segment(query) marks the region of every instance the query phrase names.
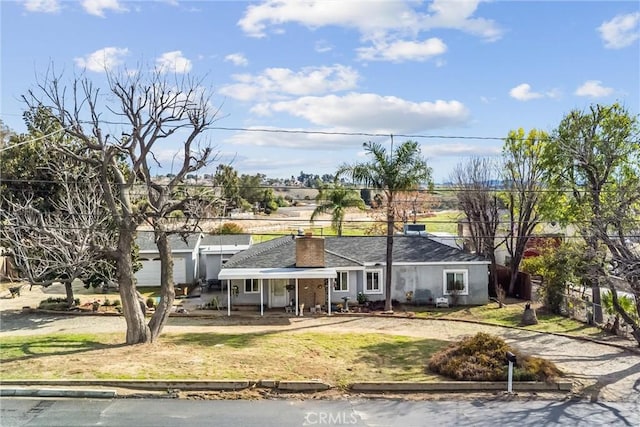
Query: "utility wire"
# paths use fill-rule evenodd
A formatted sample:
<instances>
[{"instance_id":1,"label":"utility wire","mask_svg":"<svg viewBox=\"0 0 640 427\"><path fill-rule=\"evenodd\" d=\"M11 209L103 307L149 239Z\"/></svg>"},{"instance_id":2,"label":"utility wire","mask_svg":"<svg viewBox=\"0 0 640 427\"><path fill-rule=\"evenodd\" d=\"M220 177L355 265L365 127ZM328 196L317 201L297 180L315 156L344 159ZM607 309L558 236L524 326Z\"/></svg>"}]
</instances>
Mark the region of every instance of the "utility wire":
<instances>
[{"instance_id":1,"label":"utility wire","mask_svg":"<svg viewBox=\"0 0 640 427\"><path fill-rule=\"evenodd\" d=\"M437 195L440 193L456 193L461 192L482 193L486 192L497 193L565 193L574 191L574 188L567 187L563 187L556 189L546 188L524 189L494 186L490 186L479 188L458 187L456 183L445 186L435 186L432 190L428 189L409 189L400 191L397 193L421 193L427 195ZM73 180L10 178L0 178L0 184L5 183L40 184L64 184L81 183L84 181L78 180ZM243 186L238 187L247 190L265 190L269 189L286 192L303 190L312 191L317 191L324 190L319 188L277 185ZM178 193L182 188L223 189L225 185L221 185L210 183L198 183L186 182L175 185ZM355 191L368 190L373 192L384 190L373 187L344 187ZM147 183L134 183L131 187L148 187ZM616 190L602 189L599 192L605 194ZM308 201L312 199L300 198L291 198L291 200ZM414 202L413 198L401 201L410 202ZM576 189L581 192L585 192L589 189ZM113 183L114 186L123 185L127 184L121 184ZM332 187L328 187L325 191L331 191ZM162 186L162 182L157 182L158 185Z\"/></svg>"},{"instance_id":2,"label":"utility wire","mask_svg":"<svg viewBox=\"0 0 640 427\"><path fill-rule=\"evenodd\" d=\"M40 140L45 139L62 132L67 130L69 127L65 128L62 128L55 131L51 133L35 138L11 145L0 149L0 152L6 151L14 148L19 146L35 142Z\"/></svg>"}]
</instances>

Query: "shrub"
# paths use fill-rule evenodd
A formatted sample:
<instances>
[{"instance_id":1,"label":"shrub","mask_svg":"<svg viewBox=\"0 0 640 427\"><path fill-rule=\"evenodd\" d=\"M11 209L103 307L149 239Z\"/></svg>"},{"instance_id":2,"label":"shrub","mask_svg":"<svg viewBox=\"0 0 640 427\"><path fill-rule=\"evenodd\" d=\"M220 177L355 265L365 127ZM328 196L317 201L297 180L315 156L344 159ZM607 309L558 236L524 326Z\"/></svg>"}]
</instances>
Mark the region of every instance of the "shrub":
<instances>
[{"instance_id":1,"label":"shrub","mask_svg":"<svg viewBox=\"0 0 640 427\"><path fill-rule=\"evenodd\" d=\"M155 300L152 298L150 297L146 299L146 306L149 308L154 308L155 306Z\"/></svg>"},{"instance_id":2,"label":"shrub","mask_svg":"<svg viewBox=\"0 0 640 427\"><path fill-rule=\"evenodd\" d=\"M120 307L121 305L121 301L119 299L115 299L113 302L113 306L116 307Z\"/></svg>"},{"instance_id":3,"label":"shrub","mask_svg":"<svg viewBox=\"0 0 640 427\"><path fill-rule=\"evenodd\" d=\"M362 292L359 292L357 295L357 300L360 305L364 304L369 301L368 296Z\"/></svg>"},{"instance_id":4,"label":"shrub","mask_svg":"<svg viewBox=\"0 0 640 427\"><path fill-rule=\"evenodd\" d=\"M51 310L64 311L69 309L66 298L64 297L50 297L41 301L39 304L38 308L45 310ZM80 300L76 297L74 300L74 305L77 306L80 304Z\"/></svg>"},{"instance_id":5,"label":"shrub","mask_svg":"<svg viewBox=\"0 0 640 427\"><path fill-rule=\"evenodd\" d=\"M221 225L221 226L214 228L211 232L211 234L243 234L244 230L241 226L237 224L232 222L228 222Z\"/></svg>"},{"instance_id":6,"label":"shrub","mask_svg":"<svg viewBox=\"0 0 640 427\"><path fill-rule=\"evenodd\" d=\"M551 362L540 358L522 355L510 348L502 338L483 333L479 333L474 336L465 338L434 354L428 362L428 369L433 372L456 380L469 381L506 381L508 372L507 368L506 353L509 351L517 355L517 361L514 370L514 381L548 381L561 375L561 371Z\"/></svg>"}]
</instances>

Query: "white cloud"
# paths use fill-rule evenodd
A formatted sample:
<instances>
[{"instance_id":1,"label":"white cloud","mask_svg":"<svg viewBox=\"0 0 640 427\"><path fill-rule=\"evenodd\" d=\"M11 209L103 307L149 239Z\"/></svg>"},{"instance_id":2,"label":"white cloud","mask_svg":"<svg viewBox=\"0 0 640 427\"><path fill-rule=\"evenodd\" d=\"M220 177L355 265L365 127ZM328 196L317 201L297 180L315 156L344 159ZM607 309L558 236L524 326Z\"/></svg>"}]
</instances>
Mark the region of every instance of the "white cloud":
<instances>
[{"instance_id":1,"label":"white cloud","mask_svg":"<svg viewBox=\"0 0 640 427\"><path fill-rule=\"evenodd\" d=\"M222 87L219 93L233 98L245 101L279 98L288 95L300 96L347 90L355 88L360 75L350 67L339 65L332 66L306 67L297 72L287 68L267 68L260 75L242 74L237 74L233 76L236 83Z\"/></svg>"},{"instance_id":2,"label":"white cloud","mask_svg":"<svg viewBox=\"0 0 640 427\"><path fill-rule=\"evenodd\" d=\"M111 10L117 12L123 12L128 10L120 4L118 0L83 0L81 4L85 11L90 14L95 16L104 17L105 10Z\"/></svg>"},{"instance_id":3,"label":"white cloud","mask_svg":"<svg viewBox=\"0 0 640 427\"><path fill-rule=\"evenodd\" d=\"M236 53L232 54L226 55L224 60L227 62L232 62L234 65L239 66L247 66L249 62L248 61L245 56L241 53Z\"/></svg>"},{"instance_id":4,"label":"white cloud","mask_svg":"<svg viewBox=\"0 0 640 427\"><path fill-rule=\"evenodd\" d=\"M520 101L526 101L530 100L544 97L544 95L540 93L534 92L531 91L531 87L528 83L523 83L511 89L509 93L511 97L516 99Z\"/></svg>"},{"instance_id":5,"label":"white cloud","mask_svg":"<svg viewBox=\"0 0 640 427\"><path fill-rule=\"evenodd\" d=\"M598 29L604 42L605 48L616 49L620 49L630 45L640 38L640 12L618 15L609 21L605 21Z\"/></svg>"},{"instance_id":6,"label":"white cloud","mask_svg":"<svg viewBox=\"0 0 640 427\"><path fill-rule=\"evenodd\" d=\"M51 13L56 13L60 11L60 5L58 0L25 0L24 5L25 9L30 12Z\"/></svg>"},{"instance_id":7,"label":"white cloud","mask_svg":"<svg viewBox=\"0 0 640 427\"><path fill-rule=\"evenodd\" d=\"M259 104L251 111L259 113L284 113L303 118L319 126L330 127L347 131L364 131L378 133L403 133L429 129L442 128L466 123L469 116L467 108L461 103L457 101L414 102L391 96L382 96L370 93L351 93L344 96L329 95L322 97L302 97L295 100Z\"/></svg>"},{"instance_id":8,"label":"white cloud","mask_svg":"<svg viewBox=\"0 0 640 427\"><path fill-rule=\"evenodd\" d=\"M552 99L557 99L561 97L562 96L562 92L561 90L557 88L554 88L550 90L546 92L545 91L545 96Z\"/></svg>"},{"instance_id":9,"label":"white cloud","mask_svg":"<svg viewBox=\"0 0 640 427\"><path fill-rule=\"evenodd\" d=\"M597 80L589 80L576 89L575 95L579 96L583 96L595 98L606 97L614 92L614 88L606 87L602 86L601 81Z\"/></svg>"},{"instance_id":10,"label":"white cloud","mask_svg":"<svg viewBox=\"0 0 640 427\"><path fill-rule=\"evenodd\" d=\"M179 51L174 51L163 53L160 57L156 58L156 69L162 73L177 73L175 74L188 73L192 68L192 62L181 54L183 53Z\"/></svg>"},{"instance_id":11,"label":"white cloud","mask_svg":"<svg viewBox=\"0 0 640 427\"><path fill-rule=\"evenodd\" d=\"M239 132L224 142L235 145L269 147L275 147L293 149L315 150L322 149L330 149L356 147L362 144L362 137L350 137L342 135L332 135L337 129L326 128L316 129L325 133L319 134L308 133L309 129L295 128L287 128L285 132L276 132L284 129L268 126L249 127L249 129L259 129L272 130L275 132Z\"/></svg>"},{"instance_id":12,"label":"white cloud","mask_svg":"<svg viewBox=\"0 0 640 427\"><path fill-rule=\"evenodd\" d=\"M321 53L325 53L330 51L333 50L333 46L328 43L328 42L324 40L320 40L316 42L314 47L316 52Z\"/></svg>"},{"instance_id":13,"label":"white cloud","mask_svg":"<svg viewBox=\"0 0 640 427\"><path fill-rule=\"evenodd\" d=\"M447 50L447 46L439 38L431 38L421 42L415 41L404 41L400 40L389 43L385 42L375 42L372 47L365 47L357 49L359 59L363 60L400 62L409 61L425 61L435 56L443 54Z\"/></svg>"},{"instance_id":14,"label":"white cloud","mask_svg":"<svg viewBox=\"0 0 640 427\"><path fill-rule=\"evenodd\" d=\"M77 66L95 72L103 72L120 66L124 61L124 57L128 55L129 51L127 48L109 47L105 47L83 57L78 57L74 59Z\"/></svg>"},{"instance_id":15,"label":"white cloud","mask_svg":"<svg viewBox=\"0 0 640 427\"><path fill-rule=\"evenodd\" d=\"M423 20L422 25L423 29L444 28L457 29L483 38L488 41L494 41L501 38L503 31L491 20L483 18L472 18L481 0L462 0L458 1L446 0L434 0L429 6L429 10L434 13Z\"/></svg>"},{"instance_id":16,"label":"white cloud","mask_svg":"<svg viewBox=\"0 0 640 427\"><path fill-rule=\"evenodd\" d=\"M391 33L410 35L415 36L419 31L441 28L458 29L491 41L499 39L502 32L492 20L473 17L480 0L453 1L449 0L434 0L428 7L428 13L420 12L421 2L401 1L376 1L354 0L340 3L340 7L335 7L335 3L322 0L313 0L302 2L298 0L266 0L259 4L248 6L243 17L237 23L247 35L255 37L264 37L268 29L282 31L281 24L296 23L312 28L333 25L357 29L365 40L384 39Z\"/></svg>"}]
</instances>

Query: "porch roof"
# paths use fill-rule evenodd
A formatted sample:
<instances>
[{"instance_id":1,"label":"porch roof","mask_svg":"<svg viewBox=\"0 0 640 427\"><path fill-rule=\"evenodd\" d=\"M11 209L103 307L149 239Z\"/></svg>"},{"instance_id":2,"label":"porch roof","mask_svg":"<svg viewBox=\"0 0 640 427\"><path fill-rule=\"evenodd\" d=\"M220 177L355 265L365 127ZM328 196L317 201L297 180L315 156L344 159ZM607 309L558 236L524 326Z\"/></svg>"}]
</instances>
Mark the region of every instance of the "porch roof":
<instances>
[{"instance_id":1,"label":"porch roof","mask_svg":"<svg viewBox=\"0 0 640 427\"><path fill-rule=\"evenodd\" d=\"M335 268L241 268L227 269L223 268L218 275L218 280L245 279L314 279L335 278L337 273Z\"/></svg>"}]
</instances>

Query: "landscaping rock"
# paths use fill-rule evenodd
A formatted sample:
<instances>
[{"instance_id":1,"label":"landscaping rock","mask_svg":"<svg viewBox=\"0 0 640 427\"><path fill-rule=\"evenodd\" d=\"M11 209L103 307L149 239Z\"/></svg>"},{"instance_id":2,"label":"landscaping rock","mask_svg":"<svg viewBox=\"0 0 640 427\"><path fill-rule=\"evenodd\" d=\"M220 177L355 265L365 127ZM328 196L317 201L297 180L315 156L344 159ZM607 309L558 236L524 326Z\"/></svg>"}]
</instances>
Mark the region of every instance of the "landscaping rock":
<instances>
[{"instance_id":1,"label":"landscaping rock","mask_svg":"<svg viewBox=\"0 0 640 427\"><path fill-rule=\"evenodd\" d=\"M522 324L526 326L529 325L533 325L538 324L538 320L534 309L530 307L530 304L526 304L522 319Z\"/></svg>"}]
</instances>

